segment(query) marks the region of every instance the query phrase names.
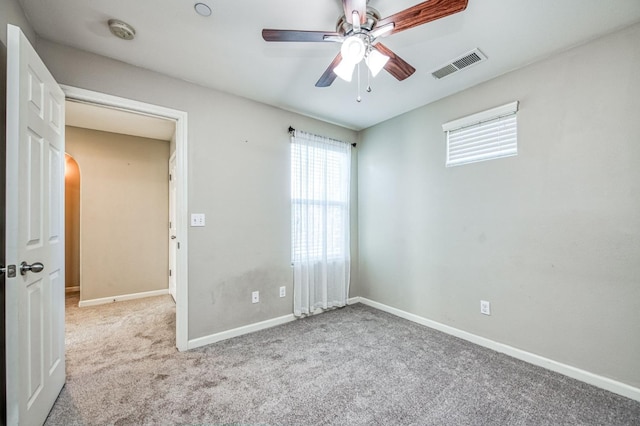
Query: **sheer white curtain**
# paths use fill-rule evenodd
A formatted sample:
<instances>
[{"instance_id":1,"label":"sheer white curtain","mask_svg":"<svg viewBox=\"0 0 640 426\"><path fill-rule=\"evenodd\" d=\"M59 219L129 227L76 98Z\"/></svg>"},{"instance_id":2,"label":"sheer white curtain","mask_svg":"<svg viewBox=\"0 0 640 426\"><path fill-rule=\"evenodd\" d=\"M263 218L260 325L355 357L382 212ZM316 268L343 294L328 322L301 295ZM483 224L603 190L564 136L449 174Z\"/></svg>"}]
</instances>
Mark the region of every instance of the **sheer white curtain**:
<instances>
[{"instance_id":1,"label":"sheer white curtain","mask_svg":"<svg viewBox=\"0 0 640 426\"><path fill-rule=\"evenodd\" d=\"M350 251L349 218L351 146L346 143L296 130L291 139L292 262L294 273L294 315L300 316L312 313L317 309L324 309L347 305L350 274Z\"/></svg>"}]
</instances>

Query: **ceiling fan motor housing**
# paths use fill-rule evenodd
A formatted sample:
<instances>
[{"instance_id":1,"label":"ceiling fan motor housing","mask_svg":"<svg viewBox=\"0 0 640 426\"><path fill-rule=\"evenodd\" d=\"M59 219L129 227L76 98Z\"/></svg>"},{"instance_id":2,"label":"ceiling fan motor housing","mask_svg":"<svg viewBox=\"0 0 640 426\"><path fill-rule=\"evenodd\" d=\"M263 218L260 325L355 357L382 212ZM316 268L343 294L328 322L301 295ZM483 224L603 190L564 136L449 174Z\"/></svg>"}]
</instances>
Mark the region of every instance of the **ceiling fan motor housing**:
<instances>
[{"instance_id":1,"label":"ceiling fan motor housing","mask_svg":"<svg viewBox=\"0 0 640 426\"><path fill-rule=\"evenodd\" d=\"M380 18L379 12L375 9L371 7L367 6L366 19L365 23L361 24L361 32L367 33L373 29ZM348 22L347 18L343 14L339 19L336 26L336 31L344 36L348 36L353 34L353 25Z\"/></svg>"}]
</instances>

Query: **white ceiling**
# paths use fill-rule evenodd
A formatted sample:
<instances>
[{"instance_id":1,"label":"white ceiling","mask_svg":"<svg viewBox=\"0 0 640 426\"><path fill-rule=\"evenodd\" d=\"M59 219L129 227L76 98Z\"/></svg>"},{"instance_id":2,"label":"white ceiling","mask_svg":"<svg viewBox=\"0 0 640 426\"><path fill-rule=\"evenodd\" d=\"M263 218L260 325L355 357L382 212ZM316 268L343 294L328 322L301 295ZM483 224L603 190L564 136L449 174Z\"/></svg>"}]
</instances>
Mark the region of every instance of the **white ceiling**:
<instances>
[{"instance_id":1,"label":"white ceiling","mask_svg":"<svg viewBox=\"0 0 640 426\"><path fill-rule=\"evenodd\" d=\"M65 101L65 124L71 126L109 132L169 141L171 140L175 132L175 122L171 120L102 106L72 101Z\"/></svg>"},{"instance_id":2,"label":"white ceiling","mask_svg":"<svg viewBox=\"0 0 640 426\"><path fill-rule=\"evenodd\" d=\"M355 102L357 85L337 79L329 88L315 88L315 83L340 49L336 43L266 43L261 36L262 28L333 31L343 8L339 0L200 0L211 6L213 14L207 18L197 15L193 10L194 0L19 0L38 36L199 84L356 129L362 129L576 45L640 21L640 0L470 0L466 11L384 38L384 44L417 69L417 73L400 83L384 71L372 81L373 93L363 93L362 103ZM430 72L476 47L489 57L487 61L436 81ZM109 18L121 19L135 27L137 35L134 41L123 41L111 35L106 24ZM375 8L385 17L416 4L420 0L370 0L369 5Z\"/></svg>"}]
</instances>

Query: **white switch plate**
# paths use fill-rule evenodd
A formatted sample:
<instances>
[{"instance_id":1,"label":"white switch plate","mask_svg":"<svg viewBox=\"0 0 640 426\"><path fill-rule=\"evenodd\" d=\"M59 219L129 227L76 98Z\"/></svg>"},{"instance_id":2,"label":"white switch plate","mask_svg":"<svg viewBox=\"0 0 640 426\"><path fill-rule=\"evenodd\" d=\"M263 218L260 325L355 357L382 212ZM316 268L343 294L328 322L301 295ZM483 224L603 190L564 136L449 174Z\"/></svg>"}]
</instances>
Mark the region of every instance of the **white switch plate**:
<instances>
[{"instance_id":1,"label":"white switch plate","mask_svg":"<svg viewBox=\"0 0 640 426\"><path fill-rule=\"evenodd\" d=\"M285 286L281 286L279 289L279 297L281 297L281 298L286 296L286 288Z\"/></svg>"},{"instance_id":2,"label":"white switch plate","mask_svg":"<svg viewBox=\"0 0 640 426\"><path fill-rule=\"evenodd\" d=\"M205 214L199 213L195 213L191 214L191 226L194 227L204 227L205 225Z\"/></svg>"},{"instance_id":3,"label":"white switch plate","mask_svg":"<svg viewBox=\"0 0 640 426\"><path fill-rule=\"evenodd\" d=\"M252 294L252 303L259 303L259 291L253 291Z\"/></svg>"},{"instance_id":4,"label":"white switch plate","mask_svg":"<svg viewBox=\"0 0 640 426\"><path fill-rule=\"evenodd\" d=\"M491 315L490 310L490 302L488 301L481 300L480 303L480 312L483 314L487 315Z\"/></svg>"}]
</instances>

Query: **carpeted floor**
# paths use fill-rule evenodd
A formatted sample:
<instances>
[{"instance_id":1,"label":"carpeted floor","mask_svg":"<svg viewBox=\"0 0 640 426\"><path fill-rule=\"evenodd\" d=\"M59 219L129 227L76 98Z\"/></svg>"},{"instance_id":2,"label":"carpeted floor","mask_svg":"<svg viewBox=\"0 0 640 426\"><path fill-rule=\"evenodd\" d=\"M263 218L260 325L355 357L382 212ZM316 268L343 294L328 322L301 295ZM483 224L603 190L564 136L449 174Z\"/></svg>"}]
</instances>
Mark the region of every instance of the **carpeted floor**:
<instances>
[{"instance_id":1,"label":"carpeted floor","mask_svg":"<svg viewBox=\"0 0 640 426\"><path fill-rule=\"evenodd\" d=\"M69 298L67 306L67 383L47 420L47 425L230 424L291 425L397 425L640 425L640 403L628 399L359 304L183 353L175 351L175 307L169 295L87 308L76 308L77 298Z\"/></svg>"}]
</instances>

